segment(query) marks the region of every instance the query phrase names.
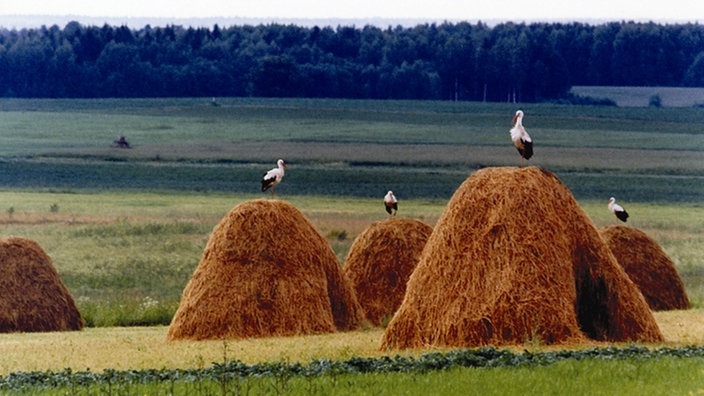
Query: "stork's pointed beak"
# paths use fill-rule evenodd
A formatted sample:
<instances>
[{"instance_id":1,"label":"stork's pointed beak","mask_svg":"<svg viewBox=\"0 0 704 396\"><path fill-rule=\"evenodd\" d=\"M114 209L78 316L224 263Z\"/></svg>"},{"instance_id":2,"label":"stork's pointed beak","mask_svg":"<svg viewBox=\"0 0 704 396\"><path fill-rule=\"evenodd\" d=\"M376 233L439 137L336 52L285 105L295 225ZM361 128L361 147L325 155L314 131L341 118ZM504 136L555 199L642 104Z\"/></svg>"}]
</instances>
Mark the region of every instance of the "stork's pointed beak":
<instances>
[{"instance_id":1,"label":"stork's pointed beak","mask_svg":"<svg viewBox=\"0 0 704 396\"><path fill-rule=\"evenodd\" d=\"M518 118L518 114L516 114L512 119L512 125L515 125Z\"/></svg>"}]
</instances>

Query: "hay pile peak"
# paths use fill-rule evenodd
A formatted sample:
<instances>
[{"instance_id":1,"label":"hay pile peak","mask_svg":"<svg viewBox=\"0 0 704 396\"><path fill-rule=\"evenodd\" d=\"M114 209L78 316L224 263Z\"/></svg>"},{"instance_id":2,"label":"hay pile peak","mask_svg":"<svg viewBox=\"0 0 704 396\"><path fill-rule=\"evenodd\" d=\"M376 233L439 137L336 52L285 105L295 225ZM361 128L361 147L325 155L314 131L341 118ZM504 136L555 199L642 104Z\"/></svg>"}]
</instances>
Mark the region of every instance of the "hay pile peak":
<instances>
[{"instance_id":1,"label":"hay pile peak","mask_svg":"<svg viewBox=\"0 0 704 396\"><path fill-rule=\"evenodd\" d=\"M388 326L382 340L382 350L434 346L471 347L486 345L518 344L534 340L545 343L566 343L590 339L610 341L662 341L662 336L643 297L621 268L569 191L553 173L534 167L520 168L486 168L472 174L453 195L428 240L415 270L409 279L404 300Z\"/></svg>"},{"instance_id":2,"label":"hay pile peak","mask_svg":"<svg viewBox=\"0 0 704 396\"><path fill-rule=\"evenodd\" d=\"M62 282L49 257L36 242L25 238L14 237L0 240L0 306L0 332L39 332L80 330L83 326L83 321L72 297Z\"/></svg>"},{"instance_id":3,"label":"hay pile peak","mask_svg":"<svg viewBox=\"0 0 704 396\"><path fill-rule=\"evenodd\" d=\"M418 220L407 218L390 218L386 220L373 223L358 236L353 243L347 256L343 270L345 275L349 279L368 320L375 325L381 325L392 316L401 303L405 294L407 281L415 267L425 244L432 231L432 227Z\"/></svg>"},{"instance_id":4,"label":"hay pile peak","mask_svg":"<svg viewBox=\"0 0 704 396\"><path fill-rule=\"evenodd\" d=\"M620 226L608 226L599 230L602 237L618 261L630 278L638 287L651 308L656 311L665 310L688 309L690 304L684 285L677 271L674 263L655 240L642 231L632 227Z\"/></svg>"},{"instance_id":5,"label":"hay pile peak","mask_svg":"<svg viewBox=\"0 0 704 396\"><path fill-rule=\"evenodd\" d=\"M199 265L186 286L180 305L171 323L168 334L169 339L208 339L280 336L331 332L356 328L363 319L363 313L348 282L344 277L336 257L329 244L297 209L284 201L260 199L241 203L229 212L214 229L201 258Z\"/></svg>"}]
</instances>

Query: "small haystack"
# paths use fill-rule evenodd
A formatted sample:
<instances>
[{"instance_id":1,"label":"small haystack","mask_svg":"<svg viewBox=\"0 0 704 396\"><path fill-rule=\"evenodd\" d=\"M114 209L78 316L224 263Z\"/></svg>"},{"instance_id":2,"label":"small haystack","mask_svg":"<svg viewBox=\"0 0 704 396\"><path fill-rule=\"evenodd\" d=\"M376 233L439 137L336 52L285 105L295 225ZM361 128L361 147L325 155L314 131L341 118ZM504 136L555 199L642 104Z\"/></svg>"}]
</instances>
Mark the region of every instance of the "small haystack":
<instances>
[{"instance_id":1,"label":"small haystack","mask_svg":"<svg viewBox=\"0 0 704 396\"><path fill-rule=\"evenodd\" d=\"M521 168L486 168L476 172L462 184L451 199L428 240L415 270L408 281L405 298L387 328L382 340L382 349L414 348L432 346L472 347L490 344L497 345L516 344L531 340L548 343L564 343L587 339L617 341L662 341L662 336L645 300L601 239L598 232L566 187L550 172L534 167Z\"/></svg>"},{"instance_id":2,"label":"small haystack","mask_svg":"<svg viewBox=\"0 0 704 396\"><path fill-rule=\"evenodd\" d=\"M36 242L23 238L14 237L0 240L0 310L0 332L42 332L80 330L83 326L83 321L72 297L62 282L49 257Z\"/></svg>"},{"instance_id":3,"label":"small haystack","mask_svg":"<svg viewBox=\"0 0 704 396\"><path fill-rule=\"evenodd\" d=\"M288 203L276 200L255 200L240 204L230 211L214 229L205 249L199 265L185 288L181 302L168 331L168 339L206 339L281 336L330 332L355 328L363 321L363 312L348 281L344 277L336 257L327 241L318 233L301 212Z\"/></svg>"},{"instance_id":4,"label":"small haystack","mask_svg":"<svg viewBox=\"0 0 704 396\"><path fill-rule=\"evenodd\" d=\"M675 265L655 240L643 232L635 228L623 226L610 226L599 230L602 237L618 261L630 278L639 288L652 310L673 310L690 308L689 300L682 281L676 270Z\"/></svg>"},{"instance_id":5,"label":"small haystack","mask_svg":"<svg viewBox=\"0 0 704 396\"><path fill-rule=\"evenodd\" d=\"M375 325L381 325L392 316L402 302L406 289L406 283L416 265L425 244L432 231L432 227L418 220L405 218L392 218L374 223L356 238L347 256L343 270L345 276L349 279L368 320Z\"/></svg>"}]
</instances>

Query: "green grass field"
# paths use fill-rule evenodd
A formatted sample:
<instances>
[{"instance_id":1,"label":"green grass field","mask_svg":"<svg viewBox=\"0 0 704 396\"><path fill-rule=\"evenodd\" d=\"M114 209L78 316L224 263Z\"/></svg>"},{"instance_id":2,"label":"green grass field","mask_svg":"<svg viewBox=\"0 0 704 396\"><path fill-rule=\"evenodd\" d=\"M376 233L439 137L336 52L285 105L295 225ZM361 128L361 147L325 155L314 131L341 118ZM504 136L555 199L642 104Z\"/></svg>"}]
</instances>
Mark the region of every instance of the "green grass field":
<instances>
[{"instance_id":1,"label":"green grass field","mask_svg":"<svg viewBox=\"0 0 704 396\"><path fill-rule=\"evenodd\" d=\"M455 351L444 354L430 353L415 357L399 356L376 358L354 358L336 361L322 359L302 364L282 362L247 365L237 361L216 364L208 368L183 370L139 370L125 371L109 370L102 373L72 371L21 373L0 380L0 386L22 394L62 395L67 394L156 394L211 395L215 394L280 395L325 395L334 394L357 395L437 395L478 393L493 395L555 394L576 393L586 395L608 394L631 395L689 395L702 393L701 371L704 366L701 349L691 348L677 350L665 348L650 350L632 347L615 349L611 348L564 352L531 352L517 353L486 348L469 351ZM678 356L665 356L668 352Z\"/></svg>"},{"instance_id":2,"label":"green grass field","mask_svg":"<svg viewBox=\"0 0 704 396\"><path fill-rule=\"evenodd\" d=\"M219 106L210 106L210 99L100 100L1 100L0 105L0 137L5 142L0 149L0 236L23 236L37 241L50 256L90 327L168 325L186 282L197 265L212 227L233 207L243 201L264 197L259 191L259 177L281 157L291 164L277 195L300 209L329 241L342 265L353 239L371 223L386 217L380 202L386 190L393 189L401 201L400 214L434 224L454 190L473 170L485 166L517 166L519 159L507 136L515 105L435 102L256 99L218 99ZM535 142L535 157L529 162L557 173L598 227L615 223L605 204L609 196L616 196L632 215L628 223L654 237L674 261L698 313L704 305L704 133L701 129L704 112L701 108L636 109L527 105L525 124ZM676 335L676 343L701 342L702 328L694 326L686 335ZM109 147L119 135L125 135L135 148L127 150ZM0 350L23 340L23 335L0 336ZM507 377L530 382L522 371L508 372ZM249 356L265 346L256 344L245 349ZM608 367L578 366L588 370L612 370ZM283 359L275 353L260 359ZM696 393L701 387L682 388ZM687 328L688 318L678 324ZM11 363L3 372L13 372Z\"/></svg>"},{"instance_id":3,"label":"green grass field","mask_svg":"<svg viewBox=\"0 0 704 396\"><path fill-rule=\"evenodd\" d=\"M157 318L156 323L167 324L178 303L183 288L197 265L211 230L224 215L238 203L259 197L254 195L136 192L67 193L45 192L0 191L0 202L10 203L15 209L14 213L0 213L3 236L23 236L37 241L52 258L62 278L76 299L89 325L147 324ZM629 206L632 225L643 230L657 240L676 264L694 304L700 307L704 301L704 252L701 248L704 238L700 219L704 217L704 207L698 204L686 203L671 205L634 203ZM386 215L377 199L306 196L293 196L285 198L302 211L330 243L342 264L355 237L373 222L384 219ZM444 200L406 200L401 208L403 215L434 224L444 207ZM582 201L582 206L598 227L615 223L603 202ZM59 209L51 212L52 204Z\"/></svg>"},{"instance_id":4,"label":"green grass field","mask_svg":"<svg viewBox=\"0 0 704 396\"><path fill-rule=\"evenodd\" d=\"M598 86L576 86L571 89L571 93L581 96L596 98L605 98L613 100L618 106L625 107L649 107L652 96L659 96L661 101L661 105L667 107L685 107L700 106L704 105L704 88L660 87L620 87Z\"/></svg>"},{"instance_id":5,"label":"green grass field","mask_svg":"<svg viewBox=\"0 0 704 396\"><path fill-rule=\"evenodd\" d=\"M440 102L220 99L217 107L201 99L125 100L21 100L1 99L0 137L7 143L0 148L0 185L10 188L66 190L83 189L95 190L118 189L256 193L259 176L283 156L292 166L283 189L288 195L311 195L376 197L391 188L404 198L447 198L470 171L483 166L518 165L518 158L507 137L515 105ZM704 109L691 108L639 109L527 105L525 124L535 140L536 154L530 163L548 168L559 175L579 199L606 199L613 194L626 201L655 202L700 202L704 192L702 185L704 138L700 132ZM109 148L118 135L125 135L135 148L128 150Z\"/></svg>"}]
</instances>

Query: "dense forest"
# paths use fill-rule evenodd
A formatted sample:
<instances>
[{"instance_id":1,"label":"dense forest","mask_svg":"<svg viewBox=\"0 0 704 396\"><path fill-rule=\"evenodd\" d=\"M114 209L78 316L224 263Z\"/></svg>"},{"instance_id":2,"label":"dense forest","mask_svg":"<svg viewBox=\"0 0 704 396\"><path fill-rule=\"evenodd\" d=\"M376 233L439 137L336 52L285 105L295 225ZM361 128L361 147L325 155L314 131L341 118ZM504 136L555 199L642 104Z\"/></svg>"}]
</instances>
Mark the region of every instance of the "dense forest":
<instances>
[{"instance_id":1,"label":"dense forest","mask_svg":"<svg viewBox=\"0 0 704 396\"><path fill-rule=\"evenodd\" d=\"M131 29L125 26L85 26L73 21L62 28L57 26L17 30L0 29L0 97L45 97L50 98L224 96L371 98L422 99L531 102L566 98L571 85L638 86L685 86L704 87L704 26L696 24L668 25L629 22L609 23L600 25L547 23L520 24L504 23L491 27L485 24L451 23L382 28L371 26L306 27L272 24L268 25L201 28L172 26Z\"/></svg>"}]
</instances>

